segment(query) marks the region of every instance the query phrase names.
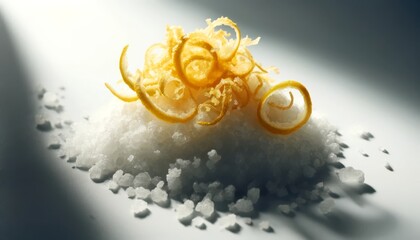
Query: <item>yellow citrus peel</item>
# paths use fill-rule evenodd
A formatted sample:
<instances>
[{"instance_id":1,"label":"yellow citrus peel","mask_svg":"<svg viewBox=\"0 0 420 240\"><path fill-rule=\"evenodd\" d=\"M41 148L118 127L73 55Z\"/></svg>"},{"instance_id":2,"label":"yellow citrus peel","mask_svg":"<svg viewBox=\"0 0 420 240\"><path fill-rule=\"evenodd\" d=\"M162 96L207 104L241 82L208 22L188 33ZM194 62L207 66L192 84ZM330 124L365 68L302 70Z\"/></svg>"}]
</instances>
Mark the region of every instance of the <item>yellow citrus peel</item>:
<instances>
[{"instance_id":1,"label":"yellow citrus peel","mask_svg":"<svg viewBox=\"0 0 420 240\"><path fill-rule=\"evenodd\" d=\"M137 70L134 75L129 72L127 66L127 52L128 46L125 46L120 56L119 67L123 82L136 94L135 96L122 94L117 91L109 84L105 84L112 94L123 101L128 102L140 100L145 107L157 117L165 121L175 123L186 122L196 118L196 123L202 125L213 125L221 121L228 111L246 107L251 99L258 103L257 112L257 117L261 125L269 131L276 134L289 134L299 129L309 120L312 110L311 98L308 91L301 83L294 81L288 81L272 86L273 79L268 76L270 71L278 72L276 68L265 68L255 61L247 47L258 44L259 39L242 38L240 30L234 22L228 18L222 17L213 21L207 20L208 27L200 29L186 35L181 27L167 26L166 41L152 45L146 50L143 71ZM282 111L290 111L295 110L295 99L292 90L298 93L303 100L303 109L293 121L283 122L283 118L277 118ZM287 89L291 100L287 105L280 104L275 96ZM230 33L222 29L222 26L231 28L235 34L235 39L230 38Z\"/></svg>"}]
</instances>

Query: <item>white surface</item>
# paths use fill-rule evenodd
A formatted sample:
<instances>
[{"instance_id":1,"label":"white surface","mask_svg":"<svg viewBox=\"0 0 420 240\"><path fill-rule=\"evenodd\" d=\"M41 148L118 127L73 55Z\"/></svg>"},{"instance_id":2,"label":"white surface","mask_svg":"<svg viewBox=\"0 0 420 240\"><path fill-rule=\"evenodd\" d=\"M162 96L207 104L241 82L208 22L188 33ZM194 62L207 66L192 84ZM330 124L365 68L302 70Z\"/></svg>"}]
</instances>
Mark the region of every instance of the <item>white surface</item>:
<instances>
[{"instance_id":1,"label":"white surface","mask_svg":"<svg viewBox=\"0 0 420 240\"><path fill-rule=\"evenodd\" d=\"M107 188L106 184L95 184L90 181L87 173L71 169L69 164L59 161L51 161L52 167L59 172L60 178L96 219L96 224L108 239L191 239L195 238L206 239L304 239L308 238L321 239L414 239L419 236L420 210L417 205L420 201L420 193L418 188L420 163L418 150L420 133L418 109L413 110L403 106L397 99L390 97L367 84L353 80L365 78L356 72L324 62L286 43L263 36L259 46L251 48L256 58L266 64L280 67L279 80L296 79L306 85L312 95L315 111L324 115L343 132L343 141L351 147L344 152L346 158L342 163L365 171L366 182L375 189L377 193L360 196L344 196L336 201L337 208L343 212L342 226L337 222L332 228L331 219L315 217L308 213L298 213L295 219L272 213L262 213L253 228L240 221L241 231L235 234L222 230L215 224L207 224L207 230L199 230L192 226L186 227L178 222L172 208L168 209L150 206L151 215L143 219L134 218L129 210L133 201L127 198L124 192L114 195ZM77 121L114 97L103 86L103 81L113 81L119 78L117 63L121 49L125 44L130 43L130 62L140 67L145 49L151 44L163 40L165 24L182 25L187 31L204 26L206 17L218 18L217 13L184 3L180 4L157 2L118 2L103 1L100 5L93 1L83 4L77 1L62 3L43 1L10 1L1 3L2 11L33 85L41 84L50 90L57 91L59 86L66 86L65 111L62 115ZM258 221L267 219L271 222L275 233L268 233L258 230ZM375 137L370 143L355 135L359 129L372 132ZM259 35L258 29L250 29L234 19L245 34L255 37ZM391 173L384 167L388 161L396 171ZM378 150L383 146L391 153L387 155ZM363 157L361 152L367 152L371 157Z\"/></svg>"}]
</instances>

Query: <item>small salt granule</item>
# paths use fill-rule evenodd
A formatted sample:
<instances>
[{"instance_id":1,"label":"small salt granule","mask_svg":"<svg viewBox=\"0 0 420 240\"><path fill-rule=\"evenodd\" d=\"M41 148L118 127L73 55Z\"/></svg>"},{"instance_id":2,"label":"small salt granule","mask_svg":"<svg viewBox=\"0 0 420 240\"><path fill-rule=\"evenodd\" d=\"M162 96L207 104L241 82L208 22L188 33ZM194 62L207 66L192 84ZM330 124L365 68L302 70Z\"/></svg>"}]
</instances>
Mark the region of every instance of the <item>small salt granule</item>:
<instances>
[{"instance_id":1,"label":"small salt granule","mask_svg":"<svg viewBox=\"0 0 420 240\"><path fill-rule=\"evenodd\" d=\"M380 148L380 151L386 154L389 154L389 151L388 150L384 148Z\"/></svg>"},{"instance_id":2,"label":"small salt granule","mask_svg":"<svg viewBox=\"0 0 420 240\"><path fill-rule=\"evenodd\" d=\"M229 230L235 230L236 226L237 228L237 224L236 215L234 214L229 214L225 216L219 218L218 223L218 225L222 228Z\"/></svg>"},{"instance_id":3,"label":"small salt granule","mask_svg":"<svg viewBox=\"0 0 420 240\"><path fill-rule=\"evenodd\" d=\"M286 215L287 215L291 214L292 210L291 206L287 204L282 204L278 205L278 207L279 211Z\"/></svg>"},{"instance_id":4,"label":"small salt granule","mask_svg":"<svg viewBox=\"0 0 420 240\"><path fill-rule=\"evenodd\" d=\"M251 218L247 217L243 219L244 223L247 225L252 226L253 224L253 222Z\"/></svg>"},{"instance_id":5,"label":"small salt granule","mask_svg":"<svg viewBox=\"0 0 420 240\"><path fill-rule=\"evenodd\" d=\"M363 132L360 136L361 138L365 140L370 141L370 139L374 138L373 134L372 134L369 132Z\"/></svg>"},{"instance_id":6,"label":"small salt granule","mask_svg":"<svg viewBox=\"0 0 420 240\"><path fill-rule=\"evenodd\" d=\"M150 196L153 202L161 206L163 206L167 204L168 200L168 193L160 188L164 186L163 185L161 186L160 187L158 183L158 186L152 190ZM160 183L162 182L163 184L162 180Z\"/></svg>"},{"instance_id":7,"label":"small salt granule","mask_svg":"<svg viewBox=\"0 0 420 240\"><path fill-rule=\"evenodd\" d=\"M386 169L392 172L395 170L393 168L388 162L385 166Z\"/></svg>"},{"instance_id":8,"label":"small salt granule","mask_svg":"<svg viewBox=\"0 0 420 240\"><path fill-rule=\"evenodd\" d=\"M52 130L52 126L50 121L47 120L44 116L40 115L36 115L35 118L36 128L41 131L50 131Z\"/></svg>"},{"instance_id":9,"label":"small salt granule","mask_svg":"<svg viewBox=\"0 0 420 240\"><path fill-rule=\"evenodd\" d=\"M319 209L322 214L326 214L330 213L333 209L335 205L335 201L331 198L328 198L319 203Z\"/></svg>"},{"instance_id":10,"label":"small salt granule","mask_svg":"<svg viewBox=\"0 0 420 240\"><path fill-rule=\"evenodd\" d=\"M217 162L221 160L221 156L219 155L215 149L210 150L208 153L207 152L210 161L215 162Z\"/></svg>"},{"instance_id":11,"label":"small salt granule","mask_svg":"<svg viewBox=\"0 0 420 240\"><path fill-rule=\"evenodd\" d=\"M139 217L142 218L147 216L150 212L147 206L148 206L147 202L144 202L146 201L140 199L136 199L133 204L131 208L131 210L133 213L135 217Z\"/></svg>"},{"instance_id":12,"label":"small salt granule","mask_svg":"<svg viewBox=\"0 0 420 240\"><path fill-rule=\"evenodd\" d=\"M195 217L192 221L192 225L199 229L204 230L202 229L206 229L206 227L205 220L201 217L197 216L199 217Z\"/></svg>"},{"instance_id":13,"label":"small salt granule","mask_svg":"<svg viewBox=\"0 0 420 240\"><path fill-rule=\"evenodd\" d=\"M360 170L357 170L352 167L346 167L342 169L339 169L337 173L339 178L341 182L349 184L363 184L365 179L364 177L364 173Z\"/></svg>"},{"instance_id":14,"label":"small salt granule","mask_svg":"<svg viewBox=\"0 0 420 240\"><path fill-rule=\"evenodd\" d=\"M177 214L177 219L181 222L185 222L191 220L192 217L194 213L194 202L190 200L186 200L183 204L178 205L175 210Z\"/></svg>"},{"instance_id":15,"label":"small salt granule","mask_svg":"<svg viewBox=\"0 0 420 240\"><path fill-rule=\"evenodd\" d=\"M264 231L268 232L272 231L272 228L269 222L267 221L263 221L259 223L259 229L263 230Z\"/></svg>"},{"instance_id":16,"label":"small salt granule","mask_svg":"<svg viewBox=\"0 0 420 240\"><path fill-rule=\"evenodd\" d=\"M206 198L201 201L202 202L198 202L195 208L195 210L200 213L201 213L204 218L210 218L213 216L214 212L214 202L208 198Z\"/></svg>"},{"instance_id":17,"label":"small salt granule","mask_svg":"<svg viewBox=\"0 0 420 240\"><path fill-rule=\"evenodd\" d=\"M50 138L48 144L48 149L50 149L55 150L60 148L61 146L60 139L58 137L54 136L53 136L51 137Z\"/></svg>"},{"instance_id":18,"label":"small salt granule","mask_svg":"<svg viewBox=\"0 0 420 240\"><path fill-rule=\"evenodd\" d=\"M59 100L59 99L55 93L50 92L46 92L43 97L42 100L43 98L44 107L46 107L48 109L53 110L57 112L61 112L63 107L60 105Z\"/></svg>"}]
</instances>

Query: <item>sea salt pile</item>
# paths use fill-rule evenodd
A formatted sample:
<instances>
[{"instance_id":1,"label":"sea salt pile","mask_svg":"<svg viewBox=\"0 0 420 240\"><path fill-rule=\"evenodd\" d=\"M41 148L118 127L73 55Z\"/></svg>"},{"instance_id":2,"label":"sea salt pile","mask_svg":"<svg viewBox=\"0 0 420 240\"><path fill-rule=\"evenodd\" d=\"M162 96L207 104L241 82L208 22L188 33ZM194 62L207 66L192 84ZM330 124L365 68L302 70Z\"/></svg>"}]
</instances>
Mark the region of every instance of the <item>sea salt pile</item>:
<instances>
[{"instance_id":1,"label":"sea salt pile","mask_svg":"<svg viewBox=\"0 0 420 240\"><path fill-rule=\"evenodd\" d=\"M45 113L35 116L35 127L49 138L45 146L52 151L56 151L59 159L65 159L79 169L88 170L90 178L95 182L105 182L111 192L125 191L126 196L133 201L131 209L134 216L140 218L147 217L150 213L149 204L155 204L162 207L169 207L174 199L181 203L174 205L175 215L179 222L202 230L206 229L207 224L215 223L223 229L235 232L241 228L237 218L242 218L241 224L253 226L255 220L259 229L269 232L275 231L268 221L256 219L261 206L267 203L267 199L273 199L278 213L290 217L309 203L317 204L320 214L328 214L334 211L336 194L325 185L327 178L336 175L341 182L352 186L365 184L364 172L350 167L346 167L338 162L343 155L342 151L350 147L340 141L340 134L324 119L313 114L307 124L298 131L290 135L273 135L261 127L255 116L255 106L231 112L218 124L210 127L196 125L193 121L183 124L167 123L157 119L138 102L132 103L113 102L83 120L74 124L68 120L62 121L59 116L63 108L55 94L45 91L38 95ZM370 141L373 137L372 133L366 132L359 137ZM386 148L378 148L383 154L390 155ZM393 171L391 165L387 162L386 169ZM322 174L326 168L329 175Z\"/></svg>"},{"instance_id":2,"label":"sea salt pile","mask_svg":"<svg viewBox=\"0 0 420 240\"><path fill-rule=\"evenodd\" d=\"M231 213L243 216L252 216L262 194L283 197L300 193L292 188L296 182L315 177L319 169L323 168L325 164L337 161L337 157L340 153L339 137L335 130L326 120L313 115L307 124L295 133L287 136L271 134L261 127L256 119L253 107L231 112L219 124L209 127L196 125L193 121L183 124L166 123L158 119L146 110L140 102L126 103L114 101L89 117L88 121L73 124L74 135L68 138L64 147L67 155L76 159L76 167L88 170L92 180L98 182L109 180L108 186L111 191L116 192L121 188L126 190L128 197L143 200L149 200L160 206L167 206L171 198L185 202L176 208L177 217L180 222L189 222L196 214L205 219L213 219L216 209L226 209ZM297 198L297 203L304 204L307 200L319 198L319 194L313 192L309 199ZM292 210L281 207L282 212L289 214Z\"/></svg>"},{"instance_id":3,"label":"sea salt pile","mask_svg":"<svg viewBox=\"0 0 420 240\"><path fill-rule=\"evenodd\" d=\"M114 102L91 116L89 120L74 124L74 136L67 140L66 149L69 156L76 156L76 167L83 169L89 169L92 180L101 181L108 179L118 171L125 174L116 182L124 188L141 186L150 189L154 187L152 178L164 180L170 197L190 197L199 201L208 194L211 199L222 201L229 196L226 187L245 192L253 186L270 190L278 189L298 180L303 176L313 177L318 169L322 167L328 162L335 161L340 149L335 129L324 120L315 116L299 131L291 135L285 136L272 134L263 129L258 123L252 108L232 112L216 126L206 127L195 125L192 121L185 124L177 124L167 123L157 119L139 103L126 103Z\"/></svg>"}]
</instances>

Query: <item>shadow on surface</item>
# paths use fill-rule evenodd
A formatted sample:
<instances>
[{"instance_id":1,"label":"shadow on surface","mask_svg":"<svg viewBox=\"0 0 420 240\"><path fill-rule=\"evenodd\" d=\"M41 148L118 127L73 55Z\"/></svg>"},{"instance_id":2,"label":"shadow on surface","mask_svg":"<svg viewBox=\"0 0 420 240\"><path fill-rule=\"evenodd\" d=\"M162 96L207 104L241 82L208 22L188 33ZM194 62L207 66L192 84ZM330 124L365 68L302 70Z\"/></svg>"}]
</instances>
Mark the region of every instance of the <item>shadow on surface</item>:
<instances>
[{"instance_id":1,"label":"shadow on surface","mask_svg":"<svg viewBox=\"0 0 420 240\"><path fill-rule=\"evenodd\" d=\"M102 238L92 224L89 215L66 188L66 187L48 166L49 157L44 156L40 142L35 133L34 126L34 111L31 101L31 93L29 83L22 65L20 61L3 17L0 10L0 136L0 239L14 239L97 239Z\"/></svg>"},{"instance_id":2,"label":"shadow on surface","mask_svg":"<svg viewBox=\"0 0 420 240\"><path fill-rule=\"evenodd\" d=\"M202 16L214 18L221 16L227 16L239 24L245 34L250 30L261 37L267 36L306 52L318 59L327 63L332 68L339 67L364 79L353 79L361 84L370 85L379 91L390 92L389 96L417 108L417 104L420 100L420 95L417 90L420 86L418 79L420 72L418 65L420 61L420 14L420 1L414 1L320 1L295 1L291 0L273 1L266 0L262 1L249 0L239 1L226 1L222 0L208 1L198 1L184 0L187 4L195 6L199 9L208 9L215 14L211 16Z\"/></svg>"}]
</instances>

